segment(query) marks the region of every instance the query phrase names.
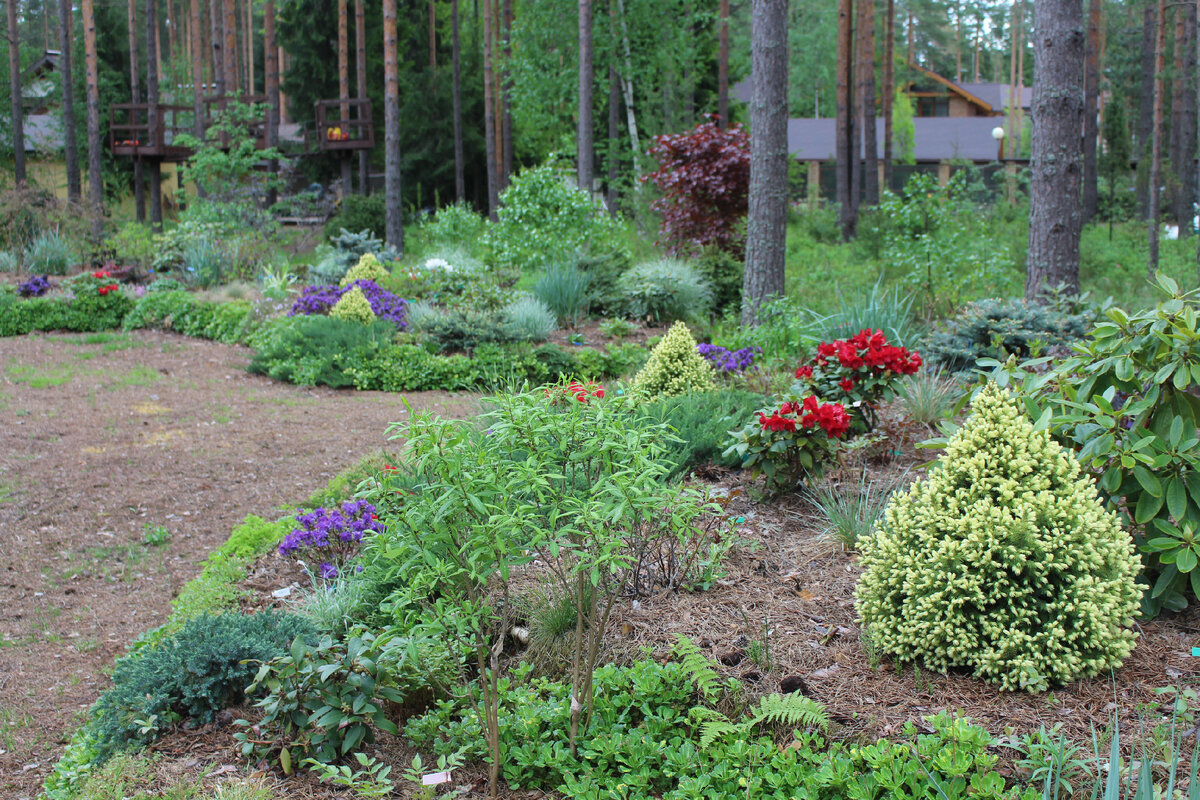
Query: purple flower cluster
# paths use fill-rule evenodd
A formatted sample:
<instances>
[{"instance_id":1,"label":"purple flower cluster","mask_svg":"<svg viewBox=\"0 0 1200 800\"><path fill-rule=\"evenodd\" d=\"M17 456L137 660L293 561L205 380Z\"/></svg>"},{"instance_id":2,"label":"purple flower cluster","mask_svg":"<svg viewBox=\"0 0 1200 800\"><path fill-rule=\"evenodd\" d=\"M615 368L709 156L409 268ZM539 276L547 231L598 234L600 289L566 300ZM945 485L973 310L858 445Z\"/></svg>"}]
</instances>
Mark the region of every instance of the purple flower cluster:
<instances>
[{"instance_id":1,"label":"purple flower cluster","mask_svg":"<svg viewBox=\"0 0 1200 800\"><path fill-rule=\"evenodd\" d=\"M736 351L731 351L723 347L706 343L697 345L697 350L700 355L712 364L715 369L726 374L741 372L752 366L756 357L762 353L762 348L756 346L743 348Z\"/></svg>"},{"instance_id":2,"label":"purple flower cluster","mask_svg":"<svg viewBox=\"0 0 1200 800\"><path fill-rule=\"evenodd\" d=\"M389 292L370 280L360 279L343 288L335 285L306 286L293 305L287 316L308 315L327 315L331 309L345 293L356 287L360 289L368 301L377 318L393 322L399 330L405 330L407 301Z\"/></svg>"},{"instance_id":3,"label":"purple flower cluster","mask_svg":"<svg viewBox=\"0 0 1200 800\"><path fill-rule=\"evenodd\" d=\"M316 571L319 577L329 579L337 577L339 565L343 565L353 556L358 544L367 534L383 532L386 527L377 521L376 507L364 500L344 502L340 509L318 508L309 513L297 515L296 520L302 527L296 528L283 539L278 548L281 555L290 556L302 550L315 551L317 555L327 557Z\"/></svg>"},{"instance_id":4,"label":"purple flower cluster","mask_svg":"<svg viewBox=\"0 0 1200 800\"><path fill-rule=\"evenodd\" d=\"M34 276L22 283L18 285L17 290L18 294L23 297L39 297L43 295L52 288L57 288L57 284L49 279L47 274L42 276Z\"/></svg>"}]
</instances>

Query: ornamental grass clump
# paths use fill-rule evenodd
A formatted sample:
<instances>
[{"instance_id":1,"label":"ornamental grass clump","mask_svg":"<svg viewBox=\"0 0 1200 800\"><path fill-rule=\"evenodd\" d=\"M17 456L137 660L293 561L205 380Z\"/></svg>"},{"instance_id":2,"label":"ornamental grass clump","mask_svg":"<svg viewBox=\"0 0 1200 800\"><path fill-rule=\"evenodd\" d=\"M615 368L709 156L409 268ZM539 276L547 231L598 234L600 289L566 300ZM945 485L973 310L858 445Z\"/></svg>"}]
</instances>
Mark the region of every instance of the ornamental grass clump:
<instances>
[{"instance_id":1,"label":"ornamental grass clump","mask_svg":"<svg viewBox=\"0 0 1200 800\"><path fill-rule=\"evenodd\" d=\"M698 353L696 342L687 326L682 322L676 322L652 352L646 364L634 379L634 390L648 400L664 396L677 396L691 392L712 390L715 386L715 376L712 366Z\"/></svg>"},{"instance_id":2,"label":"ornamental grass clump","mask_svg":"<svg viewBox=\"0 0 1200 800\"><path fill-rule=\"evenodd\" d=\"M970 418L948 444L937 470L893 497L881 522L860 544L863 573L855 593L863 630L875 648L905 662L918 661L935 670L963 669L1006 690L1040 691L1081 678L1095 677L1119 666L1134 648L1135 634L1130 628L1142 592L1136 581L1140 566L1129 534L1123 530L1115 513L1104 509L1092 480L1081 472L1080 464L1044 430L1036 430L1018 404L993 383L976 396Z\"/></svg>"}]
</instances>

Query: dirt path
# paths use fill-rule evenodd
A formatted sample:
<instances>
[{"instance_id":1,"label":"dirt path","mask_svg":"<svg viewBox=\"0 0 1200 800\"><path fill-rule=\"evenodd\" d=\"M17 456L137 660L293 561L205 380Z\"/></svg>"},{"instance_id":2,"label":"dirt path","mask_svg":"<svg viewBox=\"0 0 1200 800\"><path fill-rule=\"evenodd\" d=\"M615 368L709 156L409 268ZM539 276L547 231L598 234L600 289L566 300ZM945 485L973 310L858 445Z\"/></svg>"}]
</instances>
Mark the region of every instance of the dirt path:
<instances>
[{"instance_id":1,"label":"dirt path","mask_svg":"<svg viewBox=\"0 0 1200 800\"><path fill-rule=\"evenodd\" d=\"M337 473L385 446L384 429L405 415L398 395L297 388L245 373L249 350L159 333L139 332L130 334L56 335L0 339L0 648L0 798L34 798L80 716L108 683L105 672L138 634L165 621L172 597L246 514L272 515L285 503L302 501ZM475 409L471 397L420 392L407 397L413 408L460 416ZM170 535L165 545L146 544L163 531Z\"/></svg>"}]
</instances>

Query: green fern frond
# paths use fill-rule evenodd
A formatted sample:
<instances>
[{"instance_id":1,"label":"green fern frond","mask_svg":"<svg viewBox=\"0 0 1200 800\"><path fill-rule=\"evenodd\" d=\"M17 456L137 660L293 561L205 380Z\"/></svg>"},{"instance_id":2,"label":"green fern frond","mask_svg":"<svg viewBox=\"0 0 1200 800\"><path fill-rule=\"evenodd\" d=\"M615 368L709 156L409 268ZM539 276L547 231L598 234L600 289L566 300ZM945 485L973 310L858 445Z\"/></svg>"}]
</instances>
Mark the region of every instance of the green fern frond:
<instances>
[{"instance_id":1,"label":"green fern frond","mask_svg":"<svg viewBox=\"0 0 1200 800\"><path fill-rule=\"evenodd\" d=\"M700 749L705 750L715 741L732 737L745 738L749 732L746 726L731 723L727 720L721 719L711 719L702 723L700 730Z\"/></svg>"},{"instance_id":2,"label":"green fern frond","mask_svg":"<svg viewBox=\"0 0 1200 800\"><path fill-rule=\"evenodd\" d=\"M798 694L772 694L761 699L759 706L750 719L750 724L754 725L763 723L780 724L793 728L805 728L816 727L823 732L827 730L829 725L829 718L824 706L816 701Z\"/></svg>"},{"instance_id":3,"label":"green fern frond","mask_svg":"<svg viewBox=\"0 0 1200 800\"><path fill-rule=\"evenodd\" d=\"M718 694L721 687L721 681L720 677L713 667L711 661L689 637L680 636L673 649L673 654L675 658L689 675L703 699L712 701Z\"/></svg>"}]
</instances>

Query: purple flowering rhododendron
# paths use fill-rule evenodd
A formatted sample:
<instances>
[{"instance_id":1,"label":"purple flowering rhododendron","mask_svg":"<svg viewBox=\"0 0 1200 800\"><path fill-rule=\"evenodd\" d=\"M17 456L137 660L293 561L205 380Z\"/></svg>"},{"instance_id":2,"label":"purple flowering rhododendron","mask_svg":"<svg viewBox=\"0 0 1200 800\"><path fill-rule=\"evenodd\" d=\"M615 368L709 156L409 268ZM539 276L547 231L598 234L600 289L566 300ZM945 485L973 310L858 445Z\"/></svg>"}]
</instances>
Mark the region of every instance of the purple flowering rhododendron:
<instances>
[{"instance_id":1,"label":"purple flowering rhododendron","mask_svg":"<svg viewBox=\"0 0 1200 800\"><path fill-rule=\"evenodd\" d=\"M352 558L363 538L370 534L383 532L386 528L378 521L375 506L365 500L345 501L339 509L318 508L308 513L297 515L295 520L302 526L295 529L283 539L278 548L281 555L290 556L311 552L315 555L324 559L317 570L317 576L326 579L337 578L339 568Z\"/></svg>"},{"instance_id":2,"label":"purple flowering rhododendron","mask_svg":"<svg viewBox=\"0 0 1200 800\"><path fill-rule=\"evenodd\" d=\"M697 352L711 364L717 370L725 374L741 372L752 366L756 356L762 353L762 348L757 346L743 348L736 351L731 351L723 347L707 343L697 344Z\"/></svg>"},{"instance_id":3,"label":"purple flowering rhododendron","mask_svg":"<svg viewBox=\"0 0 1200 800\"><path fill-rule=\"evenodd\" d=\"M407 302L381 287L372 280L360 279L343 288L335 285L320 285L304 287L300 297L295 300L287 316L308 315L327 315L332 308L345 293L356 287L360 289L370 305L377 318L393 322L400 331L406 328L406 314Z\"/></svg>"},{"instance_id":4,"label":"purple flowering rhododendron","mask_svg":"<svg viewBox=\"0 0 1200 800\"><path fill-rule=\"evenodd\" d=\"M23 282L18 285L17 290L18 294L23 297L39 297L43 295L52 288L57 288L57 284L49 279L48 275L34 276Z\"/></svg>"}]
</instances>

